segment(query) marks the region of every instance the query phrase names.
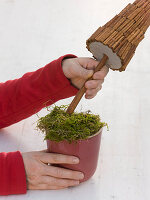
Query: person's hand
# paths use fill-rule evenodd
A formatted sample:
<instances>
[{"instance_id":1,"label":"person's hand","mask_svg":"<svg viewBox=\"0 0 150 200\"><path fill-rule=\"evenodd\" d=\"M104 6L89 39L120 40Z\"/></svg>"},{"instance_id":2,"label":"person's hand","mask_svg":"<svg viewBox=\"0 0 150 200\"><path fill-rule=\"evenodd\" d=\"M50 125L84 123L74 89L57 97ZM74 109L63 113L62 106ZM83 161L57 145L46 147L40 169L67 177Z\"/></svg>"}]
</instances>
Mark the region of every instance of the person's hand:
<instances>
[{"instance_id":1,"label":"person's hand","mask_svg":"<svg viewBox=\"0 0 150 200\"><path fill-rule=\"evenodd\" d=\"M86 58L82 57L84 58L76 58L64 59L62 62L62 68L65 76L70 80L73 85L79 89L83 86L84 82L87 90L86 89L85 97L86 99L90 99L96 96L97 92L102 88L102 84L104 81L104 79L107 74L109 70L108 67L104 66L100 71L95 73L94 72L94 70L99 63L99 61L97 61L91 58ZM92 76L92 74L94 79L95 80L90 80L85 83L85 82L88 78ZM94 73L94 76L93 74Z\"/></svg>"},{"instance_id":2,"label":"person's hand","mask_svg":"<svg viewBox=\"0 0 150 200\"><path fill-rule=\"evenodd\" d=\"M71 164L75 164L79 163L79 159L77 157L59 154L53 153L46 153L46 151L36 151L32 152L22 153L26 174L27 184L27 188L33 190L39 189L40 190L57 189L61 189L66 188L70 186L75 186L79 184L79 180L83 179L84 175L80 172L62 168L50 165L51 164L58 164L62 163Z\"/></svg>"}]
</instances>

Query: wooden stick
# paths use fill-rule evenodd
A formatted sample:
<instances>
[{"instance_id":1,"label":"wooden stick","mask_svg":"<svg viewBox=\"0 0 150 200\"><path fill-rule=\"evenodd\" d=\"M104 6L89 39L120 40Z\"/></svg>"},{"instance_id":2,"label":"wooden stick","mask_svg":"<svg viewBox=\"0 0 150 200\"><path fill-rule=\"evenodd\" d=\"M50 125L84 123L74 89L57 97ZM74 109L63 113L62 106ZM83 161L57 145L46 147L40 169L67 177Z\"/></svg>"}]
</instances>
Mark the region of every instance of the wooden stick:
<instances>
[{"instance_id":1,"label":"wooden stick","mask_svg":"<svg viewBox=\"0 0 150 200\"><path fill-rule=\"evenodd\" d=\"M83 96L86 91L85 84L85 83L84 84L80 90L78 92L69 106L66 112L69 114L72 114L77 106L79 102ZM101 70L106 63L106 62L108 59L108 58L105 54L102 59L95 69L94 72L94 73ZM88 82L86 81L91 80L93 79L93 75L92 77L88 78L85 82Z\"/></svg>"}]
</instances>

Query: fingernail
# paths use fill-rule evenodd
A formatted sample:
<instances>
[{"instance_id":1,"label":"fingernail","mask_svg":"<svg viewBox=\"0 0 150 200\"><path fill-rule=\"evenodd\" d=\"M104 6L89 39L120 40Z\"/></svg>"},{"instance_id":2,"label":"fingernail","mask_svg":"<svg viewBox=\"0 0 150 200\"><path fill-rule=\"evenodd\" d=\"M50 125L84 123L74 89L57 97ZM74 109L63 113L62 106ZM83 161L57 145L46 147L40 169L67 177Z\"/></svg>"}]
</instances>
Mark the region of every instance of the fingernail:
<instances>
[{"instance_id":1,"label":"fingernail","mask_svg":"<svg viewBox=\"0 0 150 200\"><path fill-rule=\"evenodd\" d=\"M86 96L86 99L90 99L90 96Z\"/></svg>"},{"instance_id":2,"label":"fingernail","mask_svg":"<svg viewBox=\"0 0 150 200\"><path fill-rule=\"evenodd\" d=\"M73 158L73 163L79 163L79 159L77 158Z\"/></svg>"},{"instance_id":3,"label":"fingernail","mask_svg":"<svg viewBox=\"0 0 150 200\"><path fill-rule=\"evenodd\" d=\"M74 184L75 185L79 185L79 181L75 181Z\"/></svg>"},{"instance_id":4,"label":"fingernail","mask_svg":"<svg viewBox=\"0 0 150 200\"><path fill-rule=\"evenodd\" d=\"M89 78L93 75L94 71L92 70L90 70L88 74L88 78Z\"/></svg>"},{"instance_id":5,"label":"fingernail","mask_svg":"<svg viewBox=\"0 0 150 200\"><path fill-rule=\"evenodd\" d=\"M79 179L83 179L84 178L84 174L82 173L80 173L79 178Z\"/></svg>"}]
</instances>

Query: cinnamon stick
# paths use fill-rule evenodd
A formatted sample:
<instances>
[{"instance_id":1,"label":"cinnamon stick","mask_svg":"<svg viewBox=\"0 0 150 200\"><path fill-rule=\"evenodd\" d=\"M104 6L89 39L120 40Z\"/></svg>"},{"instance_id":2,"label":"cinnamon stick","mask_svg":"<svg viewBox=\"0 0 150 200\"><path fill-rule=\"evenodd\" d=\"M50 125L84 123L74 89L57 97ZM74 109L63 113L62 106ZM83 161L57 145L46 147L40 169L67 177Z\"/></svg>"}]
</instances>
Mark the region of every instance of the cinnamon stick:
<instances>
[{"instance_id":1,"label":"cinnamon stick","mask_svg":"<svg viewBox=\"0 0 150 200\"><path fill-rule=\"evenodd\" d=\"M142 11L142 10L141 6L140 8L138 8L131 13L128 17L128 19L132 20L133 19Z\"/></svg>"},{"instance_id":2,"label":"cinnamon stick","mask_svg":"<svg viewBox=\"0 0 150 200\"><path fill-rule=\"evenodd\" d=\"M126 38L124 38L126 37L122 38L120 42L118 41L112 45L112 48L115 53L119 51L122 47L124 44L128 42Z\"/></svg>"},{"instance_id":3,"label":"cinnamon stick","mask_svg":"<svg viewBox=\"0 0 150 200\"><path fill-rule=\"evenodd\" d=\"M124 36L125 34L135 23L135 21L134 20L130 20L128 24L125 24L127 25L123 27L122 30L120 30L123 34L124 32Z\"/></svg>"},{"instance_id":4,"label":"cinnamon stick","mask_svg":"<svg viewBox=\"0 0 150 200\"><path fill-rule=\"evenodd\" d=\"M102 33L103 34L98 35L96 38L96 40L100 40L102 42L106 39L112 34L114 30L110 28L106 28Z\"/></svg>"},{"instance_id":5,"label":"cinnamon stick","mask_svg":"<svg viewBox=\"0 0 150 200\"><path fill-rule=\"evenodd\" d=\"M126 42L128 43L125 43L119 51L118 54L120 58L121 56L122 60L125 58L131 47L132 46L130 42Z\"/></svg>"},{"instance_id":6,"label":"cinnamon stick","mask_svg":"<svg viewBox=\"0 0 150 200\"><path fill-rule=\"evenodd\" d=\"M69 114L72 114L80 101L86 91L86 89L84 85L85 85L85 82L83 86L78 92L69 106L66 112ZM105 54L102 59L96 68L95 67L94 73L101 70L102 68L106 63L108 59L108 58ZM88 80L92 80L93 78L93 76L87 80L88 82Z\"/></svg>"}]
</instances>

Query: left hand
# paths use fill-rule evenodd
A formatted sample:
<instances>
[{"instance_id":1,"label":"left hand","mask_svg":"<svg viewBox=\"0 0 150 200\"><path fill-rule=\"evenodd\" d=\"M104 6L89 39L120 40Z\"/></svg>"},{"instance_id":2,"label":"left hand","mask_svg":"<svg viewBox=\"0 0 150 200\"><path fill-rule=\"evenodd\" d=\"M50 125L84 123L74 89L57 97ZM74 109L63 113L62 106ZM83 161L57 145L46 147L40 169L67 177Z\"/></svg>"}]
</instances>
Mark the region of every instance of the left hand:
<instances>
[{"instance_id":1,"label":"left hand","mask_svg":"<svg viewBox=\"0 0 150 200\"><path fill-rule=\"evenodd\" d=\"M86 99L90 99L96 96L97 92L100 90L101 90L104 79L106 76L109 70L108 67L104 66L101 70L95 73L94 74L94 70L99 63L99 61L97 61L91 58L82 57L80 58L76 58L64 59L62 62L62 68L65 76L70 80L73 85L79 89L83 86L84 82L87 90L86 89L85 97ZM86 82L87 79L92 76L93 74L93 80L90 80Z\"/></svg>"},{"instance_id":2,"label":"left hand","mask_svg":"<svg viewBox=\"0 0 150 200\"><path fill-rule=\"evenodd\" d=\"M54 166L53 164L78 164L79 162L79 158L72 156L54 153L47 153L47 149L43 151L37 151L22 153L23 160L25 168L27 184L27 188L31 190L43 190L60 189L67 188L71 186L75 186L79 185L79 181L84 178L84 174L81 172L77 171Z\"/></svg>"}]
</instances>

